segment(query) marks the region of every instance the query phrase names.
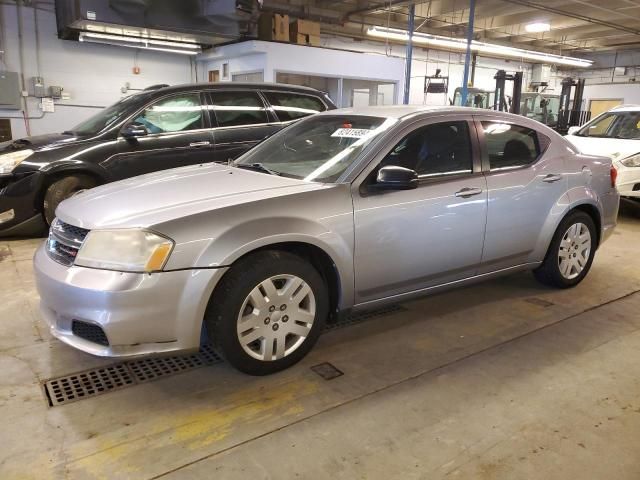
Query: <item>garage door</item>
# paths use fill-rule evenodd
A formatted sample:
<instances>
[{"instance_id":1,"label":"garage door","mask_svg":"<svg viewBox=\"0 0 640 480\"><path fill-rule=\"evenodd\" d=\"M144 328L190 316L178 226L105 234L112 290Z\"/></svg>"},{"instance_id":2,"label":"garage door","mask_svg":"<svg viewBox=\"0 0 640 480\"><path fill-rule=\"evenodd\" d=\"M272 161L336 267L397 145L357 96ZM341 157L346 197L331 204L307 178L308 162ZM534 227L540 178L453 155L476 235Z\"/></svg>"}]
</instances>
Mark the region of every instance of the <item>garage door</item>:
<instances>
[{"instance_id":1,"label":"garage door","mask_svg":"<svg viewBox=\"0 0 640 480\"><path fill-rule=\"evenodd\" d=\"M591 113L591 118L595 118L596 116L613 108L623 103L623 99L604 99L600 100L591 100L589 109Z\"/></svg>"}]
</instances>

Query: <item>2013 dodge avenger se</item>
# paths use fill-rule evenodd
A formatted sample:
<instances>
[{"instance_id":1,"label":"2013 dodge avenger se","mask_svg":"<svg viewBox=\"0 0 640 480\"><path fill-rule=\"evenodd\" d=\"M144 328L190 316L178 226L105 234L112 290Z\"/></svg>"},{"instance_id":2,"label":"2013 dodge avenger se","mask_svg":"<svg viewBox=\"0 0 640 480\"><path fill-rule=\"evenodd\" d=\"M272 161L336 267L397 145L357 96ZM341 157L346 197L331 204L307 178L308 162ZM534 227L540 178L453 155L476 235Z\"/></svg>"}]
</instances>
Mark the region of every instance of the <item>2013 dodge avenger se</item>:
<instances>
[{"instance_id":1,"label":"2013 dodge avenger se","mask_svg":"<svg viewBox=\"0 0 640 480\"><path fill-rule=\"evenodd\" d=\"M302 358L313 346L328 319L353 308L361 309L528 268L542 282L560 288L576 286L588 273L596 250L615 227L619 199L611 159L580 154L568 141L540 123L519 116L477 109L397 106L336 110L309 117L279 132L229 165L196 165L151 174L99 187L61 202L47 242L37 251L34 261L43 314L54 336L74 347L96 355L119 357L198 349L204 327L215 348L235 367L250 374L266 374L288 367Z\"/></svg>"}]
</instances>

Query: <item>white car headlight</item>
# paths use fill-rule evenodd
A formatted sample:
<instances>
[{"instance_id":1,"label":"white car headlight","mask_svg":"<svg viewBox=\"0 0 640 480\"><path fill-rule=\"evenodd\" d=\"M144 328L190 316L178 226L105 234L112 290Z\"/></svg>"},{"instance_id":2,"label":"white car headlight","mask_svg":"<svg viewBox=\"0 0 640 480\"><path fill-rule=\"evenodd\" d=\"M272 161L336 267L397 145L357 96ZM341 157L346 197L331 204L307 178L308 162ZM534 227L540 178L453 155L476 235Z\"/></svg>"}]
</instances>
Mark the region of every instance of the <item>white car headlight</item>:
<instances>
[{"instance_id":1,"label":"white car headlight","mask_svg":"<svg viewBox=\"0 0 640 480\"><path fill-rule=\"evenodd\" d=\"M174 241L149 231L138 229L122 229L118 230L91 230L87 236L75 259L75 265L110 270L133 272L152 272L162 270L168 259L174 245Z\"/></svg>"},{"instance_id":2,"label":"white car headlight","mask_svg":"<svg viewBox=\"0 0 640 480\"><path fill-rule=\"evenodd\" d=\"M620 161L624 166L629 167L640 167L640 153L633 155L626 158Z\"/></svg>"},{"instance_id":3,"label":"white car headlight","mask_svg":"<svg viewBox=\"0 0 640 480\"><path fill-rule=\"evenodd\" d=\"M30 149L26 149L0 155L0 175L5 174L9 174L23 161L34 153L34 151Z\"/></svg>"}]
</instances>

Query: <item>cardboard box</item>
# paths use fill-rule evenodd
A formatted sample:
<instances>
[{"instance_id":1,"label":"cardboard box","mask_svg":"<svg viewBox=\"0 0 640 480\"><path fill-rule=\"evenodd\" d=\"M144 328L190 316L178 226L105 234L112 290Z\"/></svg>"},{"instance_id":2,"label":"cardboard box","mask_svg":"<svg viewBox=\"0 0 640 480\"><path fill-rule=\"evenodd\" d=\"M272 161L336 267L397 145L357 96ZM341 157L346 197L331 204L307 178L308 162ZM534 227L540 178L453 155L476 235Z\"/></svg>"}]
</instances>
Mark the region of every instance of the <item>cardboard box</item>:
<instances>
[{"instance_id":1,"label":"cardboard box","mask_svg":"<svg viewBox=\"0 0 640 480\"><path fill-rule=\"evenodd\" d=\"M291 42L302 45L320 46L320 37L315 35L301 34L298 33L297 35L291 37Z\"/></svg>"},{"instance_id":2,"label":"cardboard box","mask_svg":"<svg viewBox=\"0 0 640 480\"><path fill-rule=\"evenodd\" d=\"M259 17L258 24L258 38L262 40L289 41L290 36L289 31L289 15L271 14L264 13Z\"/></svg>"},{"instance_id":3,"label":"cardboard box","mask_svg":"<svg viewBox=\"0 0 640 480\"><path fill-rule=\"evenodd\" d=\"M321 36L320 35L320 24L317 22L306 20L297 19L292 22L290 26L291 36L297 38L297 34L309 35L317 37Z\"/></svg>"}]
</instances>

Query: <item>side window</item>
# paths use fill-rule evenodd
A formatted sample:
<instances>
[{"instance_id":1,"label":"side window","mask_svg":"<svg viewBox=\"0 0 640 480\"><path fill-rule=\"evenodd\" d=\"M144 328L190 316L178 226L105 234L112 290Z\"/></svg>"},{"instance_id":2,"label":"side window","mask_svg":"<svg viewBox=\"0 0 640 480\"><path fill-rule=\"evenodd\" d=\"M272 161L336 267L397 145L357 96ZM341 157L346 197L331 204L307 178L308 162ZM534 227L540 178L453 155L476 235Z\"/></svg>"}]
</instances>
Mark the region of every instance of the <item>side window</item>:
<instances>
[{"instance_id":1,"label":"side window","mask_svg":"<svg viewBox=\"0 0 640 480\"><path fill-rule=\"evenodd\" d=\"M427 177L448 174L471 173L473 169L472 151L467 121L455 121L432 124L415 130L402 139L382 161L381 166L393 165L408 168L416 171L420 176Z\"/></svg>"},{"instance_id":2,"label":"side window","mask_svg":"<svg viewBox=\"0 0 640 480\"><path fill-rule=\"evenodd\" d=\"M268 116L262 100L256 92L211 92L212 105L219 126L235 126L268 123Z\"/></svg>"},{"instance_id":3,"label":"side window","mask_svg":"<svg viewBox=\"0 0 640 480\"><path fill-rule=\"evenodd\" d=\"M147 108L133 120L133 122L145 126L150 133L155 133L174 132L192 130L203 128L203 116L199 93L185 93L187 94L176 95L159 101Z\"/></svg>"},{"instance_id":4,"label":"side window","mask_svg":"<svg viewBox=\"0 0 640 480\"><path fill-rule=\"evenodd\" d=\"M298 119L327 109L323 102L318 98L311 96L292 93L278 92L263 92L269 102L275 111L280 121L288 121Z\"/></svg>"},{"instance_id":5,"label":"side window","mask_svg":"<svg viewBox=\"0 0 640 480\"><path fill-rule=\"evenodd\" d=\"M538 135L535 130L522 126L497 122L482 122L482 126L484 131L484 136L489 157L490 167L491 170L497 170L515 168L528 165L536 161L539 156L541 151L538 139Z\"/></svg>"}]
</instances>

